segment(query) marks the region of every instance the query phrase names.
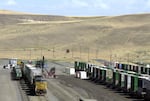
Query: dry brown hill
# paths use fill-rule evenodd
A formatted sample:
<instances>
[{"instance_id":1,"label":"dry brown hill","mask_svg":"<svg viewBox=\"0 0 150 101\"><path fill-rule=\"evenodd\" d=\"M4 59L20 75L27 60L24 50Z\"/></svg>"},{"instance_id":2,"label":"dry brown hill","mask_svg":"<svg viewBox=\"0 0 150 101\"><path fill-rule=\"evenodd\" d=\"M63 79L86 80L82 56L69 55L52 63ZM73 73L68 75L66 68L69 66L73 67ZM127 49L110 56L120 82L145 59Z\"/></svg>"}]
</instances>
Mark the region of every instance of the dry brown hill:
<instances>
[{"instance_id":1,"label":"dry brown hill","mask_svg":"<svg viewBox=\"0 0 150 101\"><path fill-rule=\"evenodd\" d=\"M50 49L55 46L56 50L58 48L59 50L72 49L75 51L81 51L87 53L88 47L92 53L96 51L94 50L99 50L100 54L104 54L108 55L108 53L112 52L112 54L117 54L121 56L127 54L127 53L139 55L141 54L136 54L144 51L148 52L150 48L150 40L149 42L150 36L150 14L144 14L128 15L120 16L104 17L106 16L98 17L68 17L62 16L40 15L30 15L24 14L20 15L14 14L0 14L0 48L12 49L20 49L32 47L33 48L39 48L41 47L46 49Z\"/></svg>"}]
</instances>

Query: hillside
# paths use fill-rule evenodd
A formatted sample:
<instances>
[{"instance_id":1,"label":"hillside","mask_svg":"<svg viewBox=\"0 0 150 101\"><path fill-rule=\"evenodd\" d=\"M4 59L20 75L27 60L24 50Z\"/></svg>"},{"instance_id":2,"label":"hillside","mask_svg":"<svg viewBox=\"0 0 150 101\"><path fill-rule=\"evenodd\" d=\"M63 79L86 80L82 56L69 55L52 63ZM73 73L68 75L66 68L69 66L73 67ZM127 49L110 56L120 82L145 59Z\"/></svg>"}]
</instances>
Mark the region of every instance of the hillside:
<instances>
[{"instance_id":1,"label":"hillside","mask_svg":"<svg viewBox=\"0 0 150 101\"><path fill-rule=\"evenodd\" d=\"M0 14L0 49L12 49L39 48L51 49L55 46L56 49L64 51L66 49L71 49L77 52L81 51L87 54L87 50L89 47L90 51L94 53L97 49L101 55L106 54L104 57L108 57L110 50L112 54L116 54L120 56L126 55L128 53L132 54L141 55L140 52L149 52L145 54L149 54L150 44L150 40L149 42L150 36L150 14L142 14L130 15L106 17L105 16L99 17L68 17L62 16L40 15L35 15L23 14L19 15L15 14ZM83 47L80 49L78 48Z\"/></svg>"}]
</instances>

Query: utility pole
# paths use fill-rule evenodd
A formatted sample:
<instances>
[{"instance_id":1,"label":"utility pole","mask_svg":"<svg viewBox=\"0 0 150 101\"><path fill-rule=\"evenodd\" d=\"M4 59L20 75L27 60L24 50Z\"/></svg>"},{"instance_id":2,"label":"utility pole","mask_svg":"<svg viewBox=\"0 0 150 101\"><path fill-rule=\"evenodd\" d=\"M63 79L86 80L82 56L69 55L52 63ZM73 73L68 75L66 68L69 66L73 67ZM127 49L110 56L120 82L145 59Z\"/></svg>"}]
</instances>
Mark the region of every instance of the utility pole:
<instances>
[{"instance_id":1,"label":"utility pole","mask_svg":"<svg viewBox=\"0 0 150 101\"><path fill-rule=\"evenodd\" d=\"M116 53L115 56L115 62L118 62L118 58Z\"/></svg>"},{"instance_id":2,"label":"utility pole","mask_svg":"<svg viewBox=\"0 0 150 101\"><path fill-rule=\"evenodd\" d=\"M42 56L42 46L41 48L41 58Z\"/></svg>"},{"instance_id":3,"label":"utility pole","mask_svg":"<svg viewBox=\"0 0 150 101\"><path fill-rule=\"evenodd\" d=\"M96 59L98 59L98 57L99 49L97 47L96 52Z\"/></svg>"},{"instance_id":4,"label":"utility pole","mask_svg":"<svg viewBox=\"0 0 150 101\"><path fill-rule=\"evenodd\" d=\"M112 57L112 51L110 49L110 65L111 67Z\"/></svg>"},{"instance_id":5,"label":"utility pole","mask_svg":"<svg viewBox=\"0 0 150 101\"><path fill-rule=\"evenodd\" d=\"M31 47L30 49L30 61L31 59Z\"/></svg>"},{"instance_id":6,"label":"utility pole","mask_svg":"<svg viewBox=\"0 0 150 101\"><path fill-rule=\"evenodd\" d=\"M112 63L112 54L110 54L110 67Z\"/></svg>"},{"instance_id":7,"label":"utility pole","mask_svg":"<svg viewBox=\"0 0 150 101\"><path fill-rule=\"evenodd\" d=\"M88 47L88 63L89 61L89 55L90 49Z\"/></svg>"},{"instance_id":8,"label":"utility pole","mask_svg":"<svg viewBox=\"0 0 150 101\"><path fill-rule=\"evenodd\" d=\"M72 49L72 60L74 56L73 55L74 55L73 52L73 47Z\"/></svg>"},{"instance_id":9,"label":"utility pole","mask_svg":"<svg viewBox=\"0 0 150 101\"><path fill-rule=\"evenodd\" d=\"M55 47L53 45L53 59L55 56Z\"/></svg>"},{"instance_id":10,"label":"utility pole","mask_svg":"<svg viewBox=\"0 0 150 101\"><path fill-rule=\"evenodd\" d=\"M127 59L128 65L130 61L129 60L129 52L127 55Z\"/></svg>"},{"instance_id":11,"label":"utility pole","mask_svg":"<svg viewBox=\"0 0 150 101\"><path fill-rule=\"evenodd\" d=\"M81 44L80 46L80 60L81 58Z\"/></svg>"}]
</instances>

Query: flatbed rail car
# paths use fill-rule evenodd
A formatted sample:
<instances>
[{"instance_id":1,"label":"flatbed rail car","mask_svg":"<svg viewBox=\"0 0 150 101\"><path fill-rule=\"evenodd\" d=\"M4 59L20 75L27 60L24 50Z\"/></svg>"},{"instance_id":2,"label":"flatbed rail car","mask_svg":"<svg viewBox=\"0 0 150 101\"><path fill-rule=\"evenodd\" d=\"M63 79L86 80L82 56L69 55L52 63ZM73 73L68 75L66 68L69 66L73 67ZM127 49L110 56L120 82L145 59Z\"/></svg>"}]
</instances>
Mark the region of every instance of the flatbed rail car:
<instances>
[{"instance_id":1,"label":"flatbed rail car","mask_svg":"<svg viewBox=\"0 0 150 101\"><path fill-rule=\"evenodd\" d=\"M42 73L42 69L34 67L34 66L30 64L26 64L23 70L24 74L24 78L29 82L33 89L32 90L35 94L36 95L45 95L47 92L47 81L43 78Z\"/></svg>"}]
</instances>

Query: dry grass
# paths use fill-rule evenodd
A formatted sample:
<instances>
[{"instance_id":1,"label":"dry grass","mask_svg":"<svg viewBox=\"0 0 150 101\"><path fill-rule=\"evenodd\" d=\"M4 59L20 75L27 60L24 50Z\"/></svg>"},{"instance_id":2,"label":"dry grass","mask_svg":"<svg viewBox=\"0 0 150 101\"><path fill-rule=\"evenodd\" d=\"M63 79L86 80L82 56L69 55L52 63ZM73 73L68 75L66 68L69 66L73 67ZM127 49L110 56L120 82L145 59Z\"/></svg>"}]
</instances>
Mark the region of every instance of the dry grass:
<instances>
[{"instance_id":1,"label":"dry grass","mask_svg":"<svg viewBox=\"0 0 150 101\"><path fill-rule=\"evenodd\" d=\"M129 52L133 58L136 55L140 55L138 56L144 57L142 52L150 50L150 25L149 20L150 14L142 14L140 15L131 15L111 17L68 17L58 16L36 15L4 15L0 15L0 36L1 34L0 41L0 48L9 50L14 49L21 49L23 50L29 48L39 49L43 48L43 55L50 59L54 59L54 57L50 54L48 50L52 50L54 46L56 51L57 50L55 59L63 59L70 60L79 59L83 60L88 61L88 48L90 51L89 59L91 62L93 58L101 58L109 60L110 58L110 54L113 56L114 60L126 61L126 57ZM1 51L0 57L12 57L29 58L29 54L25 51L18 51L14 52L8 51ZM40 58L41 55L39 55L40 51L33 51L32 58ZM65 51L67 49L73 50L74 56L72 57L71 53L66 55ZM96 51L98 51L98 56L96 56ZM82 54L80 59L80 50ZM143 59L144 61L147 59ZM135 60L137 59L132 59Z\"/></svg>"}]
</instances>

